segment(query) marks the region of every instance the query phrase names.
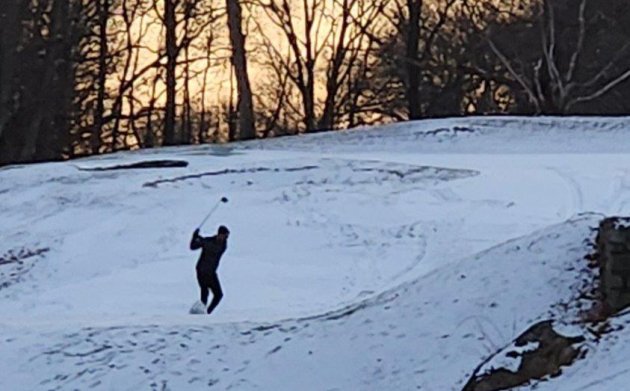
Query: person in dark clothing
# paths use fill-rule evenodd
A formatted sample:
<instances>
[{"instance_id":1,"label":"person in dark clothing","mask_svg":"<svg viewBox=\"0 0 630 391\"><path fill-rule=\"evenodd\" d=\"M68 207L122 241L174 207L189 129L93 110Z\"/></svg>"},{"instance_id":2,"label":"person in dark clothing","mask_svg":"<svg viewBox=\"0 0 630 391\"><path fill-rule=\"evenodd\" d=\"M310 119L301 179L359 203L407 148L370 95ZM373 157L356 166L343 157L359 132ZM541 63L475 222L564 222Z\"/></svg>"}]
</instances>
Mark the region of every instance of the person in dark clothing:
<instances>
[{"instance_id":1,"label":"person in dark clothing","mask_svg":"<svg viewBox=\"0 0 630 391\"><path fill-rule=\"evenodd\" d=\"M199 233L199 228L194 231L190 245L191 250L203 249L196 266L197 279L201 290L201 301L206 307L210 289L213 293L213 297L212 301L207 309L207 313L211 314L223 297L221 286L218 278L217 271L221 257L227 248L227 241L230 232L226 226L220 226L216 235L211 237L202 237Z\"/></svg>"}]
</instances>

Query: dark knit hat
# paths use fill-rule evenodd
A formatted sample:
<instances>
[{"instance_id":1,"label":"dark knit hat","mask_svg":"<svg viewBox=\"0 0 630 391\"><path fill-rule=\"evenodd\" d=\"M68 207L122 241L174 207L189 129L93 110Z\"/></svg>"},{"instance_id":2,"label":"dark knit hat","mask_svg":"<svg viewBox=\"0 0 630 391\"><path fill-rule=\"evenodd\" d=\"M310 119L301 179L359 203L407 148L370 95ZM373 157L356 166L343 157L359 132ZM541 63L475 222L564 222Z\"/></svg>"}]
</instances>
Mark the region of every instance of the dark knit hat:
<instances>
[{"instance_id":1,"label":"dark knit hat","mask_svg":"<svg viewBox=\"0 0 630 391\"><path fill-rule=\"evenodd\" d=\"M229 230L226 226L221 225L218 229L218 234L229 235L230 231Z\"/></svg>"}]
</instances>

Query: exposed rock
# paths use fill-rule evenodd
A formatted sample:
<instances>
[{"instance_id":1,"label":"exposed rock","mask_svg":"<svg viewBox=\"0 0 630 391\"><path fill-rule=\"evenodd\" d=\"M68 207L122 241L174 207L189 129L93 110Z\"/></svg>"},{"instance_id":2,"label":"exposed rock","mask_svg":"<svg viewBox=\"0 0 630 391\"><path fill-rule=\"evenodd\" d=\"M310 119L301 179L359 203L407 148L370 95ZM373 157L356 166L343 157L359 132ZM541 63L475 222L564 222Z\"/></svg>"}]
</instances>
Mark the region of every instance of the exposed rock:
<instances>
[{"instance_id":1,"label":"exposed rock","mask_svg":"<svg viewBox=\"0 0 630 391\"><path fill-rule=\"evenodd\" d=\"M597 242L599 258L600 276L601 280L600 289L606 303L611 308L612 312L616 312L630 305L630 218L612 217L603 220L600 224Z\"/></svg>"}]
</instances>

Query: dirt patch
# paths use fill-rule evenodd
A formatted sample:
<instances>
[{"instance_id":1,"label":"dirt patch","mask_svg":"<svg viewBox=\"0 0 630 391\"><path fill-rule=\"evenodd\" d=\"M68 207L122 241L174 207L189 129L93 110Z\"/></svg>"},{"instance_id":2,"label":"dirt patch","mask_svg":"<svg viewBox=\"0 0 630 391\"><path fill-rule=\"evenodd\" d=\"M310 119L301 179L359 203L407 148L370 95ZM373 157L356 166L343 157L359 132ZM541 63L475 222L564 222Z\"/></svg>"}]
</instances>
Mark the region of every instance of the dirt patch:
<instances>
[{"instance_id":1,"label":"dirt patch","mask_svg":"<svg viewBox=\"0 0 630 391\"><path fill-rule=\"evenodd\" d=\"M473 129L468 127L464 127L456 126L455 127L449 128L440 128L424 132L424 135L431 136L436 136L442 134L449 134L456 135L459 133L467 133L471 134L477 132Z\"/></svg>"},{"instance_id":2,"label":"dirt patch","mask_svg":"<svg viewBox=\"0 0 630 391\"><path fill-rule=\"evenodd\" d=\"M276 168L262 167L242 169L226 169L218 171L215 171L198 174L194 174L168 179L159 180L145 183L142 187L157 187L162 184L167 183L173 183L212 176L259 173L262 172L292 172L314 170L320 167L312 165L310 166L291 167L283 168Z\"/></svg>"},{"instance_id":3,"label":"dirt patch","mask_svg":"<svg viewBox=\"0 0 630 391\"><path fill-rule=\"evenodd\" d=\"M96 167L90 168L76 167L82 171L107 171L118 170L141 169L171 168L176 168L187 167L189 163L187 161L177 160L153 160L149 161L144 161L128 164L118 165L103 167Z\"/></svg>"},{"instance_id":4,"label":"dirt patch","mask_svg":"<svg viewBox=\"0 0 630 391\"><path fill-rule=\"evenodd\" d=\"M505 352L497 352L492 358L500 353L504 353L508 357L516 359L520 358L520 363L516 371L504 368L493 368L481 375L477 374L489 360L484 361L474 372L464 387L462 391L486 391L505 390L524 385L536 380L541 380L548 376L555 377L562 373L561 367L570 365L583 354L582 348L573 346L584 342L585 338L581 336L567 337L559 334L553 328L551 319L534 324L514 341L515 348L533 347L529 350L523 349L509 349Z\"/></svg>"}]
</instances>

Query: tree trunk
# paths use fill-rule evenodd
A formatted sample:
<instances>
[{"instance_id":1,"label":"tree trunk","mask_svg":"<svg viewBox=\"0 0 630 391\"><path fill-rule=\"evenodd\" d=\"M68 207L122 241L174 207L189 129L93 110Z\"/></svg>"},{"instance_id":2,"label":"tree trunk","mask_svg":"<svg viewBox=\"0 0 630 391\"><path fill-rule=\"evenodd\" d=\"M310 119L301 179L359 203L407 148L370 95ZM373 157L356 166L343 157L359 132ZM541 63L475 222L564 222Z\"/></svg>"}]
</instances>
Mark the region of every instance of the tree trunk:
<instances>
[{"instance_id":1,"label":"tree trunk","mask_svg":"<svg viewBox=\"0 0 630 391\"><path fill-rule=\"evenodd\" d=\"M67 145L69 131L68 127L74 87L73 68L71 63L74 36L73 31L74 24L71 15L73 9L67 0L55 0L50 12L48 25L50 32L49 37L40 37L41 41L32 48L35 49L41 46L47 48L45 57L41 63L41 69L42 81L37 90L31 91L33 99L28 110L22 113L25 119L22 123L26 132L26 136L20 150L18 160L24 162L49 160L61 158L63 150ZM39 93L40 89L46 94Z\"/></svg>"},{"instance_id":2,"label":"tree trunk","mask_svg":"<svg viewBox=\"0 0 630 391\"><path fill-rule=\"evenodd\" d=\"M409 113L409 119L418 119L421 117L420 96L420 68L417 62L419 58L420 26L422 6L422 0L407 0L408 17L408 21L406 41L405 66L407 77L407 82L405 88L405 92L407 101L407 105Z\"/></svg>"},{"instance_id":3,"label":"tree trunk","mask_svg":"<svg viewBox=\"0 0 630 391\"><path fill-rule=\"evenodd\" d=\"M164 17L166 37L165 37L167 65L166 66L166 103L165 114L164 137L164 145L176 145L175 135L176 105L176 64L178 52L176 38L176 28L177 24L176 17L175 8L177 0L165 0L165 13Z\"/></svg>"},{"instance_id":4,"label":"tree trunk","mask_svg":"<svg viewBox=\"0 0 630 391\"><path fill-rule=\"evenodd\" d=\"M314 20L314 15L316 11L317 3L314 3L310 13L309 12L309 6L308 1L304 0L305 22L305 34L306 58L305 62L306 74L306 90L304 94L304 106L307 132L311 132L317 130L317 123L315 113L315 67L316 63L314 55L313 39L318 40L313 36Z\"/></svg>"},{"instance_id":5,"label":"tree trunk","mask_svg":"<svg viewBox=\"0 0 630 391\"><path fill-rule=\"evenodd\" d=\"M123 103L125 99L125 93L129 90L133 90L134 86L133 81L128 81L127 76L132 66L134 48L132 40L131 27L135 18L137 5L133 6L130 12L127 0L123 0L122 5L122 16L126 29L126 57L123 70L121 71L122 76L118 90L118 94L113 105L112 114L114 117L114 123L111 134L111 151L116 151L118 148L119 131L123 113ZM131 80L136 77L135 72L131 72Z\"/></svg>"},{"instance_id":6,"label":"tree trunk","mask_svg":"<svg viewBox=\"0 0 630 391\"><path fill-rule=\"evenodd\" d=\"M330 130L334 128L335 122L336 105L339 86L339 80L341 69L345 59L348 48L345 42L348 28L349 28L350 8L349 0L343 0L342 7L342 18L340 31L334 49L334 54L327 73L326 92L326 96L323 114L319 122L318 128L321 130Z\"/></svg>"},{"instance_id":7,"label":"tree trunk","mask_svg":"<svg viewBox=\"0 0 630 391\"><path fill-rule=\"evenodd\" d=\"M147 127L144 142L145 148L153 148L155 145L155 133L153 127L153 119L157 97L157 85L159 78L159 72L156 72L152 82L151 91L151 98L149 103L149 107L147 111Z\"/></svg>"},{"instance_id":8,"label":"tree trunk","mask_svg":"<svg viewBox=\"0 0 630 391\"><path fill-rule=\"evenodd\" d=\"M185 62L184 67L184 106L183 119L181 128L182 142L186 144L193 144L192 123L192 106L190 90L191 73L190 68L190 55L189 44L185 44L184 51ZM184 37L188 41L190 28L189 24L190 22L190 18L187 14L184 24Z\"/></svg>"},{"instance_id":9,"label":"tree trunk","mask_svg":"<svg viewBox=\"0 0 630 391\"><path fill-rule=\"evenodd\" d=\"M12 106L11 102L13 94L15 70L18 70L18 63L17 48L21 33L22 24L20 18L22 14L20 11L21 1L14 0L8 2L0 7L0 144L2 144L3 136L6 125L12 115L11 110ZM0 159L1 164L3 159Z\"/></svg>"},{"instance_id":10,"label":"tree trunk","mask_svg":"<svg viewBox=\"0 0 630 391\"><path fill-rule=\"evenodd\" d=\"M91 148L92 154L99 154L101 143L101 134L103 126L103 122L104 112L107 72L108 41L107 32L107 27L109 19L110 7L109 0L97 0L97 6L99 22L98 21L99 31L99 56L98 65L97 88L97 99L93 122L93 127L91 137Z\"/></svg>"},{"instance_id":11,"label":"tree trunk","mask_svg":"<svg viewBox=\"0 0 630 391\"><path fill-rule=\"evenodd\" d=\"M203 72L202 82L201 89L201 106L200 121L198 129L198 133L197 137L198 143L202 144L205 143L207 134L208 127L206 123L206 94L208 82L208 74L210 70L211 62L211 53L212 49L213 37L212 32L207 38L205 47L206 53L206 66Z\"/></svg>"},{"instance_id":12,"label":"tree trunk","mask_svg":"<svg viewBox=\"0 0 630 391\"><path fill-rule=\"evenodd\" d=\"M239 0L226 0L228 22L232 52L231 60L234 68L237 83L238 97L239 132L238 138L243 140L256 138L256 134L253 103L251 87L248 73L245 42L245 36L242 30L242 12Z\"/></svg>"}]
</instances>

